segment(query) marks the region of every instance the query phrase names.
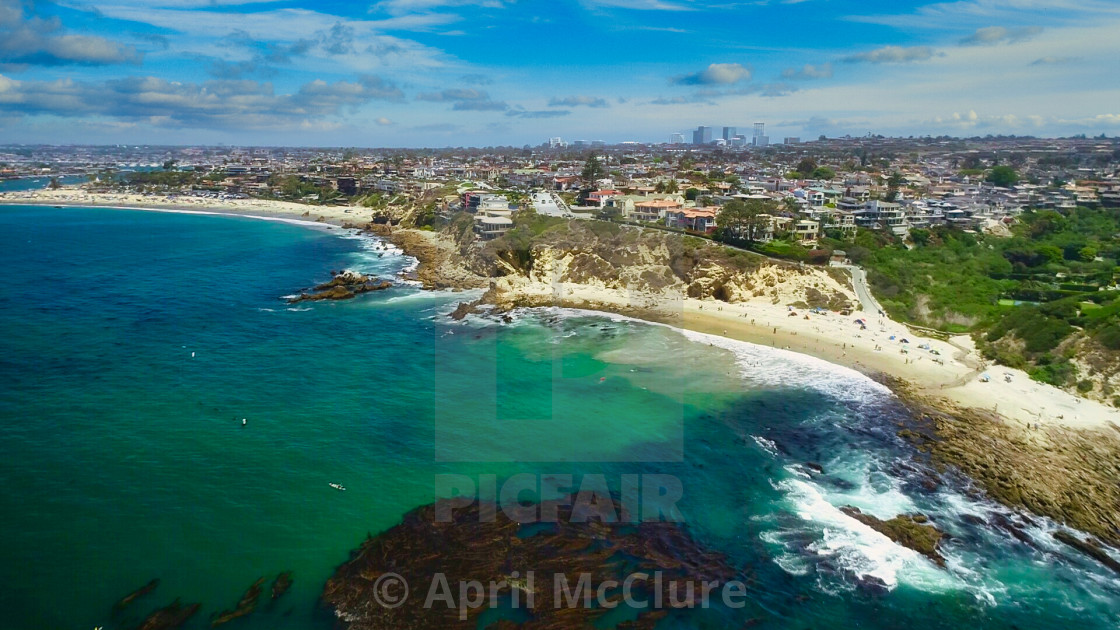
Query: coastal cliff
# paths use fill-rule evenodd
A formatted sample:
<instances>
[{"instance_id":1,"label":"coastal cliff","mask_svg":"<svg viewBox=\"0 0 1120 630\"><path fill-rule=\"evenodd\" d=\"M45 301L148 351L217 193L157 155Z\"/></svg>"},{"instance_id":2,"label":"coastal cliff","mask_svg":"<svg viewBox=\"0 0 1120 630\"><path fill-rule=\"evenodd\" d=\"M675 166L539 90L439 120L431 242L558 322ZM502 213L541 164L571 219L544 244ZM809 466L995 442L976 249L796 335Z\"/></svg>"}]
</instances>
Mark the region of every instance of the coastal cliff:
<instances>
[{"instance_id":1,"label":"coastal cliff","mask_svg":"<svg viewBox=\"0 0 1120 630\"><path fill-rule=\"evenodd\" d=\"M490 288L484 302L506 308L522 306L576 306L615 311L672 311L686 298L726 303L760 300L773 304L840 310L854 307L857 301L851 287L844 284L842 276L823 268L774 261L753 253L737 250L695 237L604 222L536 218L521 224L504 237L488 242L476 241L462 218L451 222L440 234L411 230L396 230L391 239L421 261L418 276L427 288Z\"/></svg>"}]
</instances>

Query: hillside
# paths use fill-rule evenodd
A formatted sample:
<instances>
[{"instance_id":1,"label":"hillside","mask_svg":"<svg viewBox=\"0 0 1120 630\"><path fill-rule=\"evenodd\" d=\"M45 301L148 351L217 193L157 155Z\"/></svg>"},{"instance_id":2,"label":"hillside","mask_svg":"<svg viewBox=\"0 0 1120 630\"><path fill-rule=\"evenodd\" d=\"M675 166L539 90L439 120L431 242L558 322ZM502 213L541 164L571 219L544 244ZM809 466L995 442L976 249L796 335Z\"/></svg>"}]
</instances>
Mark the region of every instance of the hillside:
<instances>
[{"instance_id":1,"label":"hillside","mask_svg":"<svg viewBox=\"0 0 1120 630\"><path fill-rule=\"evenodd\" d=\"M573 304L564 298L563 287L573 285L629 294L636 309L687 297L732 303L756 301L840 310L852 307L856 301L846 274L823 268L771 260L759 255L719 245L701 238L604 222L541 217L531 212L520 212L515 220L515 228L499 239L484 243L475 239L469 214L455 217L440 229L459 245L462 261L477 275L496 279L494 301L510 300L510 293L519 293L519 302Z\"/></svg>"},{"instance_id":2,"label":"hillside","mask_svg":"<svg viewBox=\"0 0 1120 630\"><path fill-rule=\"evenodd\" d=\"M970 332L988 359L1030 372L1032 378L1120 407L1120 290L1116 290L1120 255L1120 211L1080 208L1063 214L1052 211L1025 212L1007 237L941 228L912 231L911 242L905 243L878 233L860 231L854 244L844 246L854 261L864 266L876 296L893 319L955 333Z\"/></svg>"}]
</instances>

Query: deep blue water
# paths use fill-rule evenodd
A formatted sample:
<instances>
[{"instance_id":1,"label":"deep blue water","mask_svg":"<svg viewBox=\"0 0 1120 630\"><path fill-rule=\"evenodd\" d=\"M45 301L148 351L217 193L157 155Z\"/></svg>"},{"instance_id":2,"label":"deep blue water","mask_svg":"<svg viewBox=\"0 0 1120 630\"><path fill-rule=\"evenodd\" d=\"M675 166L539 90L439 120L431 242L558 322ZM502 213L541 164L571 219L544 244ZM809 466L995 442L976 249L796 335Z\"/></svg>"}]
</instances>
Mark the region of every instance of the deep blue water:
<instances>
[{"instance_id":1,"label":"deep blue water","mask_svg":"<svg viewBox=\"0 0 1120 630\"><path fill-rule=\"evenodd\" d=\"M591 474L667 473L683 481L685 525L700 542L724 553L750 586L752 603L746 611L711 610L670 616L663 627L737 627L754 618L760 627L961 628L1115 628L1120 620L1120 585L1107 571L1049 541L1054 525L1035 518L1033 547L966 517L1012 513L968 494L959 479L931 492L907 466L914 454L893 435L905 412L883 388L852 372L766 348L729 343L617 318L554 310L519 313L512 325L477 317L456 325L445 316L463 295L424 292L406 284L346 302L290 306L281 298L329 278L331 269L354 268L392 278L412 262L373 240L334 230L245 218L100 209L0 207L0 260L5 273L0 295L0 515L0 628L130 628L146 612L177 597L205 604L189 628L205 628L207 615L232 606L255 578L293 569L296 585L281 602L234 623L243 628L331 628L331 621L314 605L326 579L366 535L392 527L410 509L433 501L435 474ZM920 510L953 535L944 570L841 514L844 504L884 517ZM122 617L109 615L113 602L156 576L163 583ZM826 474L810 474L806 462L820 463Z\"/></svg>"}]
</instances>

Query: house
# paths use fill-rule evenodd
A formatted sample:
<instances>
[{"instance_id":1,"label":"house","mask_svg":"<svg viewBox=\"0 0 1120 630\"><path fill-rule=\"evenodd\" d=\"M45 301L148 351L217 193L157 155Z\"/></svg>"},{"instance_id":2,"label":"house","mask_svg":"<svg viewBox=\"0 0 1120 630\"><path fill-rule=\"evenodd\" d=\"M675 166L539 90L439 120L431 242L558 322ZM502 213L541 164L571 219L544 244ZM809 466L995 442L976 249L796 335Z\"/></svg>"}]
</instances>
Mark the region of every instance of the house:
<instances>
[{"instance_id":1,"label":"house","mask_svg":"<svg viewBox=\"0 0 1120 630\"><path fill-rule=\"evenodd\" d=\"M908 233L908 225L905 214L900 204L878 200L872 200L865 203L862 209L854 213L855 221L858 226L873 229L889 230L896 235L903 236Z\"/></svg>"},{"instance_id":2,"label":"house","mask_svg":"<svg viewBox=\"0 0 1120 630\"><path fill-rule=\"evenodd\" d=\"M590 193L587 198L588 205L593 205L602 208L609 198L621 195L621 192L616 190L598 190Z\"/></svg>"},{"instance_id":3,"label":"house","mask_svg":"<svg viewBox=\"0 0 1120 630\"><path fill-rule=\"evenodd\" d=\"M796 222L793 226L793 234L800 243L805 244L814 243L818 240L820 223L812 220L804 219Z\"/></svg>"},{"instance_id":4,"label":"house","mask_svg":"<svg viewBox=\"0 0 1120 630\"><path fill-rule=\"evenodd\" d=\"M718 208L712 207L702 208L682 208L674 210L667 210L664 219L667 226L672 228L688 230L696 232L708 233L714 231L716 227L716 217L718 213Z\"/></svg>"},{"instance_id":5,"label":"house","mask_svg":"<svg viewBox=\"0 0 1120 630\"><path fill-rule=\"evenodd\" d=\"M637 204L653 201L663 201L667 200L675 203L677 207L684 207L684 199L683 195L677 194L661 194L652 196L636 195L621 195L608 197L604 202L603 207L617 209L621 215L633 220ZM664 215L659 212L657 217L651 220L660 220ZM666 208L674 207L670 205Z\"/></svg>"},{"instance_id":6,"label":"house","mask_svg":"<svg viewBox=\"0 0 1120 630\"><path fill-rule=\"evenodd\" d=\"M484 240L493 240L503 235L512 229L513 225L512 218L505 216L496 216L482 215L477 217L474 228L476 233Z\"/></svg>"},{"instance_id":7,"label":"house","mask_svg":"<svg viewBox=\"0 0 1120 630\"><path fill-rule=\"evenodd\" d=\"M632 211L627 214L628 218L635 221L655 222L663 219L666 213L673 210L677 210L683 207L683 203L672 199L649 199L634 203Z\"/></svg>"}]
</instances>

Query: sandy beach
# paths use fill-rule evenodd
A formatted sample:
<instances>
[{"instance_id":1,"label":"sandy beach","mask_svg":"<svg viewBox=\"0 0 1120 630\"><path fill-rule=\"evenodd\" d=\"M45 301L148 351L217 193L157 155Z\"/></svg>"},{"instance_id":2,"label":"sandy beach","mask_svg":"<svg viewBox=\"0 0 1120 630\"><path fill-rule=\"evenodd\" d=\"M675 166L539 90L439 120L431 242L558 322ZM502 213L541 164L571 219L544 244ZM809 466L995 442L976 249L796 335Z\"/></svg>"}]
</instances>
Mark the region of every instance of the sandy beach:
<instances>
[{"instance_id":1,"label":"sandy beach","mask_svg":"<svg viewBox=\"0 0 1120 630\"><path fill-rule=\"evenodd\" d=\"M883 374L906 381L910 392L939 405L992 412L1022 428L1055 426L1076 429L1120 428L1120 411L1091 400L1080 398L1055 387L1031 380L1027 372L985 362L968 335L957 335L942 341L917 334L906 326L875 313L857 311L846 317L834 312L819 314L763 299L730 304L711 300L675 299L575 284L551 285L503 279L497 285L513 299L539 303L552 298L560 304L627 313L646 312L659 321L685 329L806 354L874 376Z\"/></svg>"},{"instance_id":2,"label":"sandy beach","mask_svg":"<svg viewBox=\"0 0 1120 630\"><path fill-rule=\"evenodd\" d=\"M106 193L92 193L77 188L66 187L55 190L12 191L0 193L0 204L28 204L37 205L111 207L129 209L192 211L297 219L341 226L349 224L366 224L372 219L372 212L365 208L354 206L315 206L290 202L253 199L224 199L176 195Z\"/></svg>"},{"instance_id":3,"label":"sandy beach","mask_svg":"<svg viewBox=\"0 0 1120 630\"><path fill-rule=\"evenodd\" d=\"M803 353L874 376L881 373L905 381L913 394L952 407L976 409L992 412L1020 427L1062 427L1078 429L1120 428L1120 410L1074 395L1057 388L1031 380L1026 372L985 362L967 334L943 340L929 338L876 313L857 311L846 317L835 313L817 314L790 307L788 301L763 298L730 304L712 300L700 300L663 294L639 294L580 284L551 285L504 277L495 284L506 299L524 302L554 303L629 314L646 312L662 322L690 330ZM91 193L73 188L0 193L0 203L17 204L96 206L158 210L197 211L295 219L342 226L366 225L372 213L365 208L342 206L318 206L253 199L217 199L183 196ZM419 233L431 240L435 234Z\"/></svg>"}]
</instances>

